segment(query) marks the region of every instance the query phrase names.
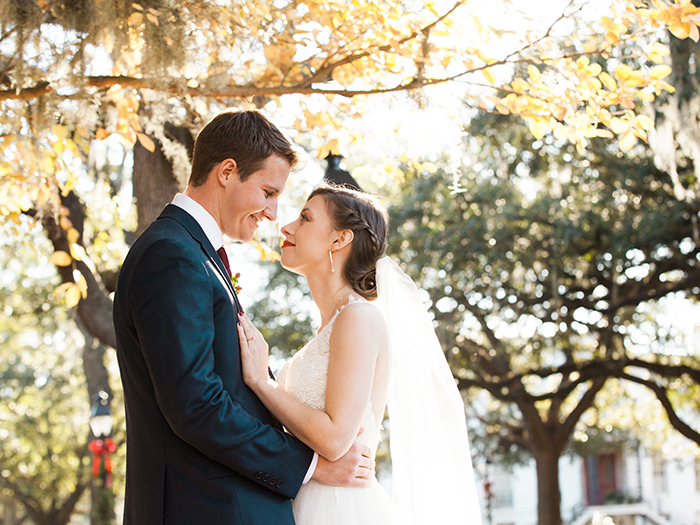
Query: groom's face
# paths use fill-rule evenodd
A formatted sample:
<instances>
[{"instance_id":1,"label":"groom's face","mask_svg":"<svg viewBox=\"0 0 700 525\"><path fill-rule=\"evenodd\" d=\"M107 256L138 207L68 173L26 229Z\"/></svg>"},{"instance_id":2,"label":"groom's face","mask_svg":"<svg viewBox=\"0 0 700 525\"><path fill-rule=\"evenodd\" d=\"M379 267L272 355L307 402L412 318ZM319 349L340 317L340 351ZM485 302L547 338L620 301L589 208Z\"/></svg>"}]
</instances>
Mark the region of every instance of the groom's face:
<instances>
[{"instance_id":1,"label":"groom's face","mask_svg":"<svg viewBox=\"0 0 700 525\"><path fill-rule=\"evenodd\" d=\"M237 174L233 175L231 183L226 186L225 193L225 200L221 216L223 233L233 240L249 242L252 238L260 222L264 219L272 221L276 219L278 198L284 188L290 172L289 162L275 154L266 159L261 168L252 174L242 183Z\"/></svg>"}]
</instances>

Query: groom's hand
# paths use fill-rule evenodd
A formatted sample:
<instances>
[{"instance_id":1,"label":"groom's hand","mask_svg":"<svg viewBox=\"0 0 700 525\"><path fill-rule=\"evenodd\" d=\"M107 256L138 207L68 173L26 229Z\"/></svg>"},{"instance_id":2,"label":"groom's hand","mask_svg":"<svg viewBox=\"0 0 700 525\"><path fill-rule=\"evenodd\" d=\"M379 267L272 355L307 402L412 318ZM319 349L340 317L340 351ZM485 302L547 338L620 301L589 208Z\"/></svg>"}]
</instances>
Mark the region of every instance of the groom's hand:
<instances>
[{"instance_id":1,"label":"groom's hand","mask_svg":"<svg viewBox=\"0 0 700 525\"><path fill-rule=\"evenodd\" d=\"M334 486L340 486L364 488L368 487L374 478L374 461L371 450L368 446L358 443L356 440L349 451L343 457L332 463L319 455L317 466L311 478L323 484Z\"/></svg>"}]
</instances>

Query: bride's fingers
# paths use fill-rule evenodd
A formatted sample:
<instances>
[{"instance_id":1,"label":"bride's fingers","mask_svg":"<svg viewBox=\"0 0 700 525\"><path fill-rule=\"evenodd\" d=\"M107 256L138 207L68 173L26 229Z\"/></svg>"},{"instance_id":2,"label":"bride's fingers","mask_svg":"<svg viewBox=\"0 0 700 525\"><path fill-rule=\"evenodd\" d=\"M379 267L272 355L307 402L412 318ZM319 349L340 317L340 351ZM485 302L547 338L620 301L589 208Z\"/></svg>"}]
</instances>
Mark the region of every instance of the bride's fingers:
<instances>
[{"instance_id":1,"label":"bride's fingers","mask_svg":"<svg viewBox=\"0 0 700 525\"><path fill-rule=\"evenodd\" d=\"M255 329L250 320L243 312L239 312L239 317L240 325L242 325L247 342L248 341L255 337Z\"/></svg>"},{"instance_id":2,"label":"bride's fingers","mask_svg":"<svg viewBox=\"0 0 700 525\"><path fill-rule=\"evenodd\" d=\"M246 334L249 338L255 336L256 329L251 321L245 313L241 311L239 314L239 318L243 325L245 329Z\"/></svg>"},{"instance_id":3,"label":"bride's fingers","mask_svg":"<svg viewBox=\"0 0 700 525\"><path fill-rule=\"evenodd\" d=\"M239 313L239 317L245 329L246 337L248 341L256 340L264 344L264 339L260 331L256 328L252 322L245 313Z\"/></svg>"},{"instance_id":4,"label":"bride's fingers","mask_svg":"<svg viewBox=\"0 0 700 525\"><path fill-rule=\"evenodd\" d=\"M244 326L240 321L238 324L237 322L237 327L239 338L239 343L242 349L245 348L246 350L248 346L247 343L247 337Z\"/></svg>"}]
</instances>

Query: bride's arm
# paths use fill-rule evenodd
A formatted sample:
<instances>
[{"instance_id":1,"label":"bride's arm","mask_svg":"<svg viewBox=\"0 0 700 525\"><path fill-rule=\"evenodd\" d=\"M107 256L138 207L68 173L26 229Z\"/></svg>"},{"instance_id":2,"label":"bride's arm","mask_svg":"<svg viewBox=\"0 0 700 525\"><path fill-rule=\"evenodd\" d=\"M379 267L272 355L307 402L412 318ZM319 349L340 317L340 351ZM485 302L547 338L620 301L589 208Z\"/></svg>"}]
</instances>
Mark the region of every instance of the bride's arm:
<instances>
[{"instance_id":1,"label":"bride's arm","mask_svg":"<svg viewBox=\"0 0 700 525\"><path fill-rule=\"evenodd\" d=\"M327 381L325 411L316 410L303 404L287 393L273 380L269 378L267 370L268 348L260 333L244 314L239 329L244 380L276 418L294 435L326 459L333 461L343 456L350 448L358 433L370 398L377 360L380 354L387 352L387 333L383 318L372 305L358 303L344 309L335 320L330 342L331 349Z\"/></svg>"}]
</instances>

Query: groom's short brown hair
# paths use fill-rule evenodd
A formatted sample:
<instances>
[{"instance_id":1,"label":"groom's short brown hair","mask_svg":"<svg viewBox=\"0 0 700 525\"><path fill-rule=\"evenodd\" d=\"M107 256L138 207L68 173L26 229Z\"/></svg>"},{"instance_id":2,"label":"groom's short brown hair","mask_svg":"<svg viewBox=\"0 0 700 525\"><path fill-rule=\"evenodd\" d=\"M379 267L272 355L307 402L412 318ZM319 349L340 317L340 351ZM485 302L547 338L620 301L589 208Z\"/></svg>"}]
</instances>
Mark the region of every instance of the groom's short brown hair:
<instances>
[{"instance_id":1,"label":"groom's short brown hair","mask_svg":"<svg viewBox=\"0 0 700 525\"><path fill-rule=\"evenodd\" d=\"M265 160L272 155L277 154L289 163L291 170L299 164L299 156L283 133L258 110L239 110L235 108L228 108L220 113L203 128L196 138L189 184L196 187L205 183L210 172L215 166L226 159L230 158L236 161L238 174L241 182L245 181L251 174L260 169Z\"/></svg>"}]
</instances>

